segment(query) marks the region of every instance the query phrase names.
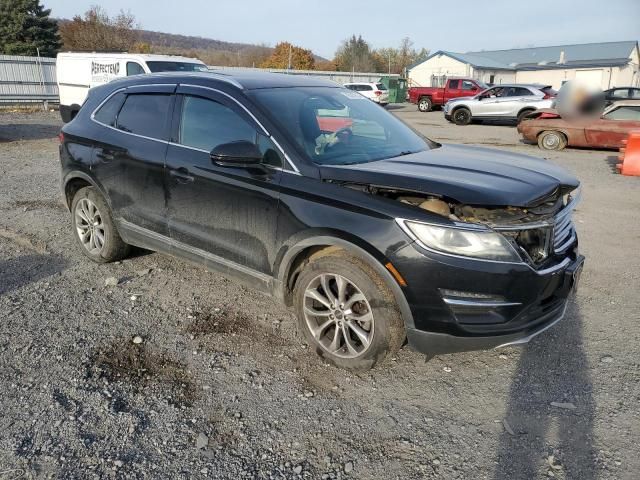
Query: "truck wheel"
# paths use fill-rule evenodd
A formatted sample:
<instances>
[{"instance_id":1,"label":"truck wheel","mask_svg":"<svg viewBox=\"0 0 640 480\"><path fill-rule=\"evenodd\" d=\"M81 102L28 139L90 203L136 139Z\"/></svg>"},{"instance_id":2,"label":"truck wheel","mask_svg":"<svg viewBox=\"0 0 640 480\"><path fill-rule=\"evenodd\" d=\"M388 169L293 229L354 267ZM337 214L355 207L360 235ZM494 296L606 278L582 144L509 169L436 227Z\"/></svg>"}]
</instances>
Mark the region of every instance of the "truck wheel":
<instances>
[{"instance_id":1,"label":"truck wheel","mask_svg":"<svg viewBox=\"0 0 640 480\"><path fill-rule=\"evenodd\" d=\"M382 278L363 261L356 257L337 252L312 259L301 272L294 287L294 302L299 324L299 330L317 354L339 367L352 370L368 370L389 355L399 350L405 338L404 324L393 295Z\"/></svg>"},{"instance_id":2,"label":"truck wheel","mask_svg":"<svg viewBox=\"0 0 640 480\"><path fill-rule=\"evenodd\" d=\"M528 109L526 110L520 111L517 117L517 124L521 123L526 116L535 111L534 109Z\"/></svg>"},{"instance_id":3,"label":"truck wheel","mask_svg":"<svg viewBox=\"0 0 640 480\"><path fill-rule=\"evenodd\" d=\"M467 125L472 121L472 116L470 110L465 107L458 107L452 114L452 118L453 122L457 125Z\"/></svg>"},{"instance_id":4,"label":"truck wheel","mask_svg":"<svg viewBox=\"0 0 640 480\"><path fill-rule=\"evenodd\" d=\"M96 263L107 263L123 259L129 254L130 246L124 242L117 231L108 206L105 200L94 187L86 187L79 190L75 195L71 205L72 223L74 236L84 254Z\"/></svg>"},{"instance_id":5,"label":"truck wheel","mask_svg":"<svg viewBox=\"0 0 640 480\"><path fill-rule=\"evenodd\" d=\"M560 150L564 149L567 143L566 138L563 133L556 131L543 131L538 137L538 144L539 148L546 150Z\"/></svg>"},{"instance_id":6,"label":"truck wheel","mask_svg":"<svg viewBox=\"0 0 640 480\"><path fill-rule=\"evenodd\" d=\"M418 107L419 111L423 112L427 112L432 110L432 102L430 98L428 97L421 97L418 103Z\"/></svg>"}]
</instances>

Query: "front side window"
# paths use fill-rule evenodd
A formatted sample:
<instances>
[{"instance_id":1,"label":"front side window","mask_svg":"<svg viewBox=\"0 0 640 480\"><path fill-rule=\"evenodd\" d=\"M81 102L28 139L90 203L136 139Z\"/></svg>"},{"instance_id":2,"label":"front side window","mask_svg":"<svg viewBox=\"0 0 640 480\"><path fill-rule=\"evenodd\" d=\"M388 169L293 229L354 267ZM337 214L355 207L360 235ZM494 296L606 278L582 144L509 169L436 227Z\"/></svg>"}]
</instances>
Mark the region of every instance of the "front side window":
<instances>
[{"instance_id":1,"label":"front side window","mask_svg":"<svg viewBox=\"0 0 640 480\"><path fill-rule=\"evenodd\" d=\"M139 63L135 62L127 62L126 66L127 72L127 76L137 75L142 74L146 73L145 72L143 68Z\"/></svg>"},{"instance_id":2,"label":"front side window","mask_svg":"<svg viewBox=\"0 0 640 480\"><path fill-rule=\"evenodd\" d=\"M640 121L640 106L620 106L604 115L604 118L611 120L623 120Z\"/></svg>"},{"instance_id":3,"label":"front side window","mask_svg":"<svg viewBox=\"0 0 640 480\"><path fill-rule=\"evenodd\" d=\"M613 98L619 98L626 99L628 96L628 90L626 89L617 89L612 91L610 96Z\"/></svg>"},{"instance_id":4,"label":"front side window","mask_svg":"<svg viewBox=\"0 0 640 480\"><path fill-rule=\"evenodd\" d=\"M469 81L463 81L462 84L462 89L465 90L472 90L476 88L475 84Z\"/></svg>"},{"instance_id":5,"label":"front side window","mask_svg":"<svg viewBox=\"0 0 640 480\"><path fill-rule=\"evenodd\" d=\"M129 94L127 97L117 117L116 128L123 131L157 139L165 139L166 135L166 120L169 115L169 111L171 103L171 95L167 94Z\"/></svg>"},{"instance_id":6,"label":"front side window","mask_svg":"<svg viewBox=\"0 0 640 480\"><path fill-rule=\"evenodd\" d=\"M283 165L280 155L270 139L260 133L247 121L232 109L216 101L197 96L185 95L183 100L179 132L179 144L210 152L216 147L223 144L241 141L248 141L257 145L262 153L265 163L279 167Z\"/></svg>"},{"instance_id":7,"label":"front side window","mask_svg":"<svg viewBox=\"0 0 640 480\"><path fill-rule=\"evenodd\" d=\"M110 126L115 126L116 117L126 96L124 92L118 92L109 98L98 110L94 115L94 119L103 124Z\"/></svg>"},{"instance_id":8,"label":"front side window","mask_svg":"<svg viewBox=\"0 0 640 480\"><path fill-rule=\"evenodd\" d=\"M635 89L635 88L630 90L630 98L635 99L640 99L640 89Z\"/></svg>"},{"instance_id":9,"label":"front side window","mask_svg":"<svg viewBox=\"0 0 640 480\"><path fill-rule=\"evenodd\" d=\"M314 163L322 165L339 165L365 163L430 149L435 146L420 136L395 117L366 98L347 89L327 87L296 87L294 88L273 88L252 90L250 94L265 114L271 118L298 148L302 152Z\"/></svg>"}]
</instances>

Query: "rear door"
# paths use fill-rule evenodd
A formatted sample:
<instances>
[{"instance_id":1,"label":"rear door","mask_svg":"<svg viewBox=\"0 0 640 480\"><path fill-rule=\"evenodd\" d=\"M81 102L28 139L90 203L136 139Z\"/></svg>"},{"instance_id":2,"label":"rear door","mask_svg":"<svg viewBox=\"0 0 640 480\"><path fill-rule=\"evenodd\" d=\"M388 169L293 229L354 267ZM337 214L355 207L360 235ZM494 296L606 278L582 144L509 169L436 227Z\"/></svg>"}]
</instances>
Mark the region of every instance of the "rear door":
<instances>
[{"instance_id":1,"label":"rear door","mask_svg":"<svg viewBox=\"0 0 640 480\"><path fill-rule=\"evenodd\" d=\"M168 214L170 235L177 248L194 252L218 264L229 262L262 274L270 274L275 255L275 241L282 161L279 151L251 115L226 94L204 87L178 86L171 142L168 148L166 178L168 189ZM242 140L255 142L264 155L265 167L253 168L220 166L211 159L210 152L218 145Z\"/></svg>"},{"instance_id":2,"label":"rear door","mask_svg":"<svg viewBox=\"0 0 640 480\"><path fill-rule=\"evenodd\" d=\"M498 101L498 115L508 117L516 118L520 110L529 103L535 103L536 97L532 91L524 87L511 86L513 87L507 87ZM542 94L538 97L542 98Z\"/></svg>"},{"instance_id":3,"label":"rear door","mask_svg":"<svg viewBox=\"0 0 640 480\"><path fill-rule=\"evenodd\" d=\"M132 86L117 93L95 112L93 120L103 125L105 129L93 151L92 170L107 192L111 202L111 208L116 220L140 227L150 231L166 235L167 231L164 178L164 166L167 149L170 124L170 115L174 99L175 85Z\"/></svg>"}]
</instances>

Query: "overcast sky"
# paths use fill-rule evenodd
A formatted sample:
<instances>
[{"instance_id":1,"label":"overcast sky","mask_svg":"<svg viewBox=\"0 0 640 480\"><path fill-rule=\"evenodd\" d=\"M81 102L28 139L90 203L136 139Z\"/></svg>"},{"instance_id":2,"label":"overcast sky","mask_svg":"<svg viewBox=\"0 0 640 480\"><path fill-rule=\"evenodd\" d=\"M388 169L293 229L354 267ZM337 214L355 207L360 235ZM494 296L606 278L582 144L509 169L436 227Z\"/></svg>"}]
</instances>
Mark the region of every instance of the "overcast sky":
<instances>
[{"instance_id":1,"label":"overcast sky","mask_svg":"<svg viewBox=\"0 0 640 480\"><path fill-rule=\"evenodd\" d=\"M274 44L285 40L312 50L323 57L332 58L341 41L352 34L361 34L373 47L396 46L402 37L409 36L417 48L424 47L434 51L439 50L464 51L640 39L640 0L458 0L454 1L440 0L361 1L357 0L135 0L41 0L45 7L52 8L52 16L68 18L86 11L90 5L99 3L112 15L123 9L134 14L144 29L187 35L193 35L233 42Z\"/></svg>"}]
</instances>

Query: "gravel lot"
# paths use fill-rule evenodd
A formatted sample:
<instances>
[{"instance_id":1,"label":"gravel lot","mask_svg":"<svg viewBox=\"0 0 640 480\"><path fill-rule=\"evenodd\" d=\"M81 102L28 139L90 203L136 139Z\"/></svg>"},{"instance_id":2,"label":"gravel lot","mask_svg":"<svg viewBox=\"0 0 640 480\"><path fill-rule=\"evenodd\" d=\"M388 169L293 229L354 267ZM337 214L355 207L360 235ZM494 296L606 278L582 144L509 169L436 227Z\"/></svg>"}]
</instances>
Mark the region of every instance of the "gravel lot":
<instances>
[{"instance_id":1,"label":"gravel lot","mask_svg":"<svg viewBox=\"0 0 640 480\"><path fill-rule=\"evenodd\" d=\"M565 320L524 347L441 356L424 363L424 357L407 348L373 371L356 375L325 365L299 343L292 313L270 298L179 260L143 252L121 263L98 266L81 255L72 241L69 216L60 200L57 136L61 123L57 113L0 113L0 478L190 478L527 479L532 478L611 479L636 478L640 469L640 273L640 178L619 176L611 171L617 152L574 150L545 154L535 146L522 144L514 127L491 125L454 126L445 122L441 112L419 113L414 106L393 107L393 112L436 141L492 146L545 157L574 171L583 182L584 196L576 217L586 264L579 292ZM114 287L104 285L111 276L119 281Z\"/></svg>"}]
</instances>

